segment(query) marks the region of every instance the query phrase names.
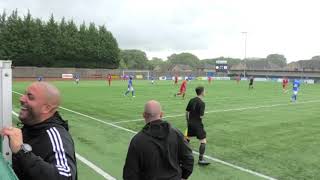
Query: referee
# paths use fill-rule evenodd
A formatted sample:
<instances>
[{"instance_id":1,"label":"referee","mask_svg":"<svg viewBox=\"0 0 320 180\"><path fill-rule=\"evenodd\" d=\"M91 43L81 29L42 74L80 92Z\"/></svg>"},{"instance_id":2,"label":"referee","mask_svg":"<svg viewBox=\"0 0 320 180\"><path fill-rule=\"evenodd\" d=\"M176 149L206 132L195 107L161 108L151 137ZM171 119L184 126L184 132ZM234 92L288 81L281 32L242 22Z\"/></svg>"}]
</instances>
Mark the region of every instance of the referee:
<instances>
[{"instance_id":1,"label":"referee","mask_svg":"<svg viewBox=\"0 0 320 180\"><path fill-rule=\"evenodd\" d=\"M187 131L185 135L187 140L190 142L189 137L194 137L195 135L200 142L199 153L199 159L198 164L201 165L209 165L210 163L206 161L203 157L205 152L206 142L206 131L205 131L203 126L202 119L204 115L205 109L205 104L202 100L205 94L204 86L200 86L195 89L197 96L197 97L192 98L189 102L186 109L186 118L188 126L188 127Z\"/></svg>"}]
</instances>

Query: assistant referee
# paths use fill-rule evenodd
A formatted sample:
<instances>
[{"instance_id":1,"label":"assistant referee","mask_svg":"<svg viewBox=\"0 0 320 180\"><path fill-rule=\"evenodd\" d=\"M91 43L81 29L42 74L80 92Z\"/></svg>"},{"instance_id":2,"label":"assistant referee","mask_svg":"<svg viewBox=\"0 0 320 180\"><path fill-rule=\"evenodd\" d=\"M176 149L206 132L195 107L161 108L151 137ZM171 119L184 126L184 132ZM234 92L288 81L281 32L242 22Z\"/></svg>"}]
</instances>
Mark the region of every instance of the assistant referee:
<instances>
[{"instance_id":1,"label":"assistant referee","mask_svg":"<svg viewBox=\"0 0 320 180\"><path fill-rule=\"evenodd\" d=\"M205 94L204 86L200 86L195 89L197 96L197 97L192 98L189 102L186 109L186 118L188 126L187 132L185 135L187 140L190 141L189 137L194 137L195 135L200 142L199 153L199 159L198 164L201 165L209 165L210 163L205 160L203 156L204 156L206 144L206 132L203 125L202 120L204 115L205 109L205 104L202 100Z\"/></svg>"}]
</instances>

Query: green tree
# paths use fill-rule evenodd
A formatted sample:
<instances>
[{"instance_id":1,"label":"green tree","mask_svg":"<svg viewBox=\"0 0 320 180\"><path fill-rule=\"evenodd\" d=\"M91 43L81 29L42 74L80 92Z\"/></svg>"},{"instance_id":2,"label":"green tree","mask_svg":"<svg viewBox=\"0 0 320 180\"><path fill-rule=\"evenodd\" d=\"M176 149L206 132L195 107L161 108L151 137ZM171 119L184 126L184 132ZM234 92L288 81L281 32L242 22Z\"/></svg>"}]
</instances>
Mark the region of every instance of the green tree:
<instances>
[{"instance_id":1,"label":"green tree","mask_svg":"<svg viewBox=\"0 0 320 180\"><path fill-rule=\"evenodd\" d=\"M128 68L129 69L148 69L150 68L149 63L147 58L146 53L140 50L136 50L132 49L134 50L121 50L120 54L120 58L124 61Z\"/></svg>"},{"instance_id":2,"label":"green tree","mask_svg":"<svg viewBox=\"0 0 320 180\"><path fill-rule=\"evenodd\" d=\"M94 23L90 23L88 27L84 23L78 28L74 21L67 21L63 17L59 23L57 22L52 14L47 22L38 19L34 19L29 12L22 18L19 17L16 9L8 18L4 10L0 17L0 59L13 59L13 65L24 66L69 67L110 68L118 68L120 59L119 57L120 51L116 40L113 36L112 33L107 30L105 26L96 27Z\"/></svg>"},{"instance_id":3,"label":"green tree","mask_svg":"<svg viewBox=\"0 0 320 180\"><path fill-rule=\"evenodd\" d=\"M188 65L194 68L195 68L200 65L200 61L198 57L190 53L182 53L178 54L172 54L172 55L168 57L168 62L172 64L183 64Z\"/></svg>"},{"instance_id":4,"label":"green tree","mask_svg":"<svg viewBox=\"0 0 320 180\"><path fill-rule=\"evenodd\" d=\"M268 62L278 65L279 67L283 67L287 65L287 61L284 55L278 54L271 54L266 57L267 62Z\"/></svg>"},{"instance_id":5,"label":"green tree","mask_svg":"<svg viewBox=\"0 0 320 180\"><path fill-rule=\"evenodd\" d=\"M119 66L120 69L128 69L127 65L126 64L123 59L120 59Z\"/></svg>"},{"instance_id":6,"label":"green tree","mask_svg":"<svg viewBox=\"0 0 320 180\"><path fill-rule=\"evenodd\" d=\"M51 14L49 21L46 23L42 32L41 36L43 40L43 49L44 47L43 54L44 54L42 60L38 65L40 66L44 66L49 67L53 65L55 60L57 60L58 51L59 47L59 31L58 24L55 20L53 14Z\"/></svg>"},{"instance_id":7,"label":"green tree","mask_svg":"<svg viewBox=\"0 0 320 180\"><path fill-rule=\"evenodd\" d=\"M0 16L0 43L1 41L0 46L0 59L7 59L5 58L6 56L6 50L7 50L6 46L6 42L3 40L5 40L4 35L4 33L6 29L6 22L7 16L5 11L3 11L3 12Z\"/></svg>"},{"instance_id":8,"label":"green tree","mask_svg":"<svg viewBox=\"0 0 320 180\"><path fill-rule=\"evenodd\" d=\"M314 56L310 59L313 60L320 60L320 56Z\"/></svg>"},{"instance_id":9,"label":"green tree","mask_svg":"<svg viewBox=\"0 0 320 180\"><path fill-rule=\"evenodd\" d=\"M1 43L3 43L4 49L4 59L9 59L14 60L13 63L14 65L19 61L22 59L18 60L15 59L20 58L18 56L23 49L25 49L23 44L21 41L22 37L22 31L21 33L22 27L22 21L20 17L18 17L18 14L16 9L7 19L5 23L5 27L3 28L1 33L2 35L2 39Z\"/></svg>"},{"instance_id":10,"label":"green tree","mask_svg":"<svg viewBox=\"0 0 320 180\"><path fill-rule=\"evenodd\" d=\"M106 27L104 26L100 26L99 29L99 46L97 50L98 50L98 56L99 60L103 67L112 68L117 68L119 65L120 59L119 61L119 56L120 50L118 47L117 41L116 40L113 36L111 32L107 31Z\"/></svg>"},{"instance_id":11,"label":"green tree","mask_svg":"<svg viewBox=\"0 0 320 180\"><path fill-rule=\"evenodd\" d=\"M160 66L165 63L161 58L153 57L149 62L150 68L153 69L157 66Z\"/></svg>"}]
</instances>

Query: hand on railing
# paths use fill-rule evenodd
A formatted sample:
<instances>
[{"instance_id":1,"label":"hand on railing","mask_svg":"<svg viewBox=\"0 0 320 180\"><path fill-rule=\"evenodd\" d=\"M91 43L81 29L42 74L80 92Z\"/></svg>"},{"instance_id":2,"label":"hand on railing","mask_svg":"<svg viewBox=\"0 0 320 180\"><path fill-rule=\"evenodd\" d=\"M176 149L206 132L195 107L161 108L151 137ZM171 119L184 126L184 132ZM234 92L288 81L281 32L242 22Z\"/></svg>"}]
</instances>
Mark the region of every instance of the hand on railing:
<instances>
[{"instance_id":1,"label":"hand on railing","mask_svg":"<svg viewBox=\"0 0 320 180\"><path fill-rule=\"evenodd\" d=\"M21 148L21 146L23 143L22 133L20 129L19 128L11 127L9 128L3 128L0 132L1 135L4 136L8 136L9 140L9 144L12 152L15 153L17 153Z\"/></svg>"}]
</instances>

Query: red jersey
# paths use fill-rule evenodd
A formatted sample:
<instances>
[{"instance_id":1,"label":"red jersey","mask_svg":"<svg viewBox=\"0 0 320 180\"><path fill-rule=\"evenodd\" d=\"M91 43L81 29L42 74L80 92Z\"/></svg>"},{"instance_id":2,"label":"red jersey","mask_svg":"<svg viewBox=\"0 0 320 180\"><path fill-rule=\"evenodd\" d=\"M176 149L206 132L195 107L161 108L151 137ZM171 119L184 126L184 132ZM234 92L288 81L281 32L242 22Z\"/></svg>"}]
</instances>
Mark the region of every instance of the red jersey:
<instances>
[{"instance_id":1,"label":"red jersey","mask_svg":"<svg viewBox=\"0 0 320 180\"><path fill-rule=\"evenodd\" d=\"M111 75L107 75L107 80L110 81L111 81L112 77Z\"/></svg>"},{"instance_id":2,"label":"red jersey","mask_svg":"<svg viewBox=\"0 0 320 180\"><path fill-rule=\"evenodd\" d=\"M285 85L289 84L288 83L288 79L283 79L283 80L282 84Z\"/></svg>"},{"instance_id":3,"label":"red jersey","mask_svg":"<svg viewBox=\"0 0 320 180\"><path fill-rule=\"evenodd\" d=\"M181 85L180 87L180 91L185 91L186 90L187 80L184 80Z\"/></svg>"}]
</instances>

